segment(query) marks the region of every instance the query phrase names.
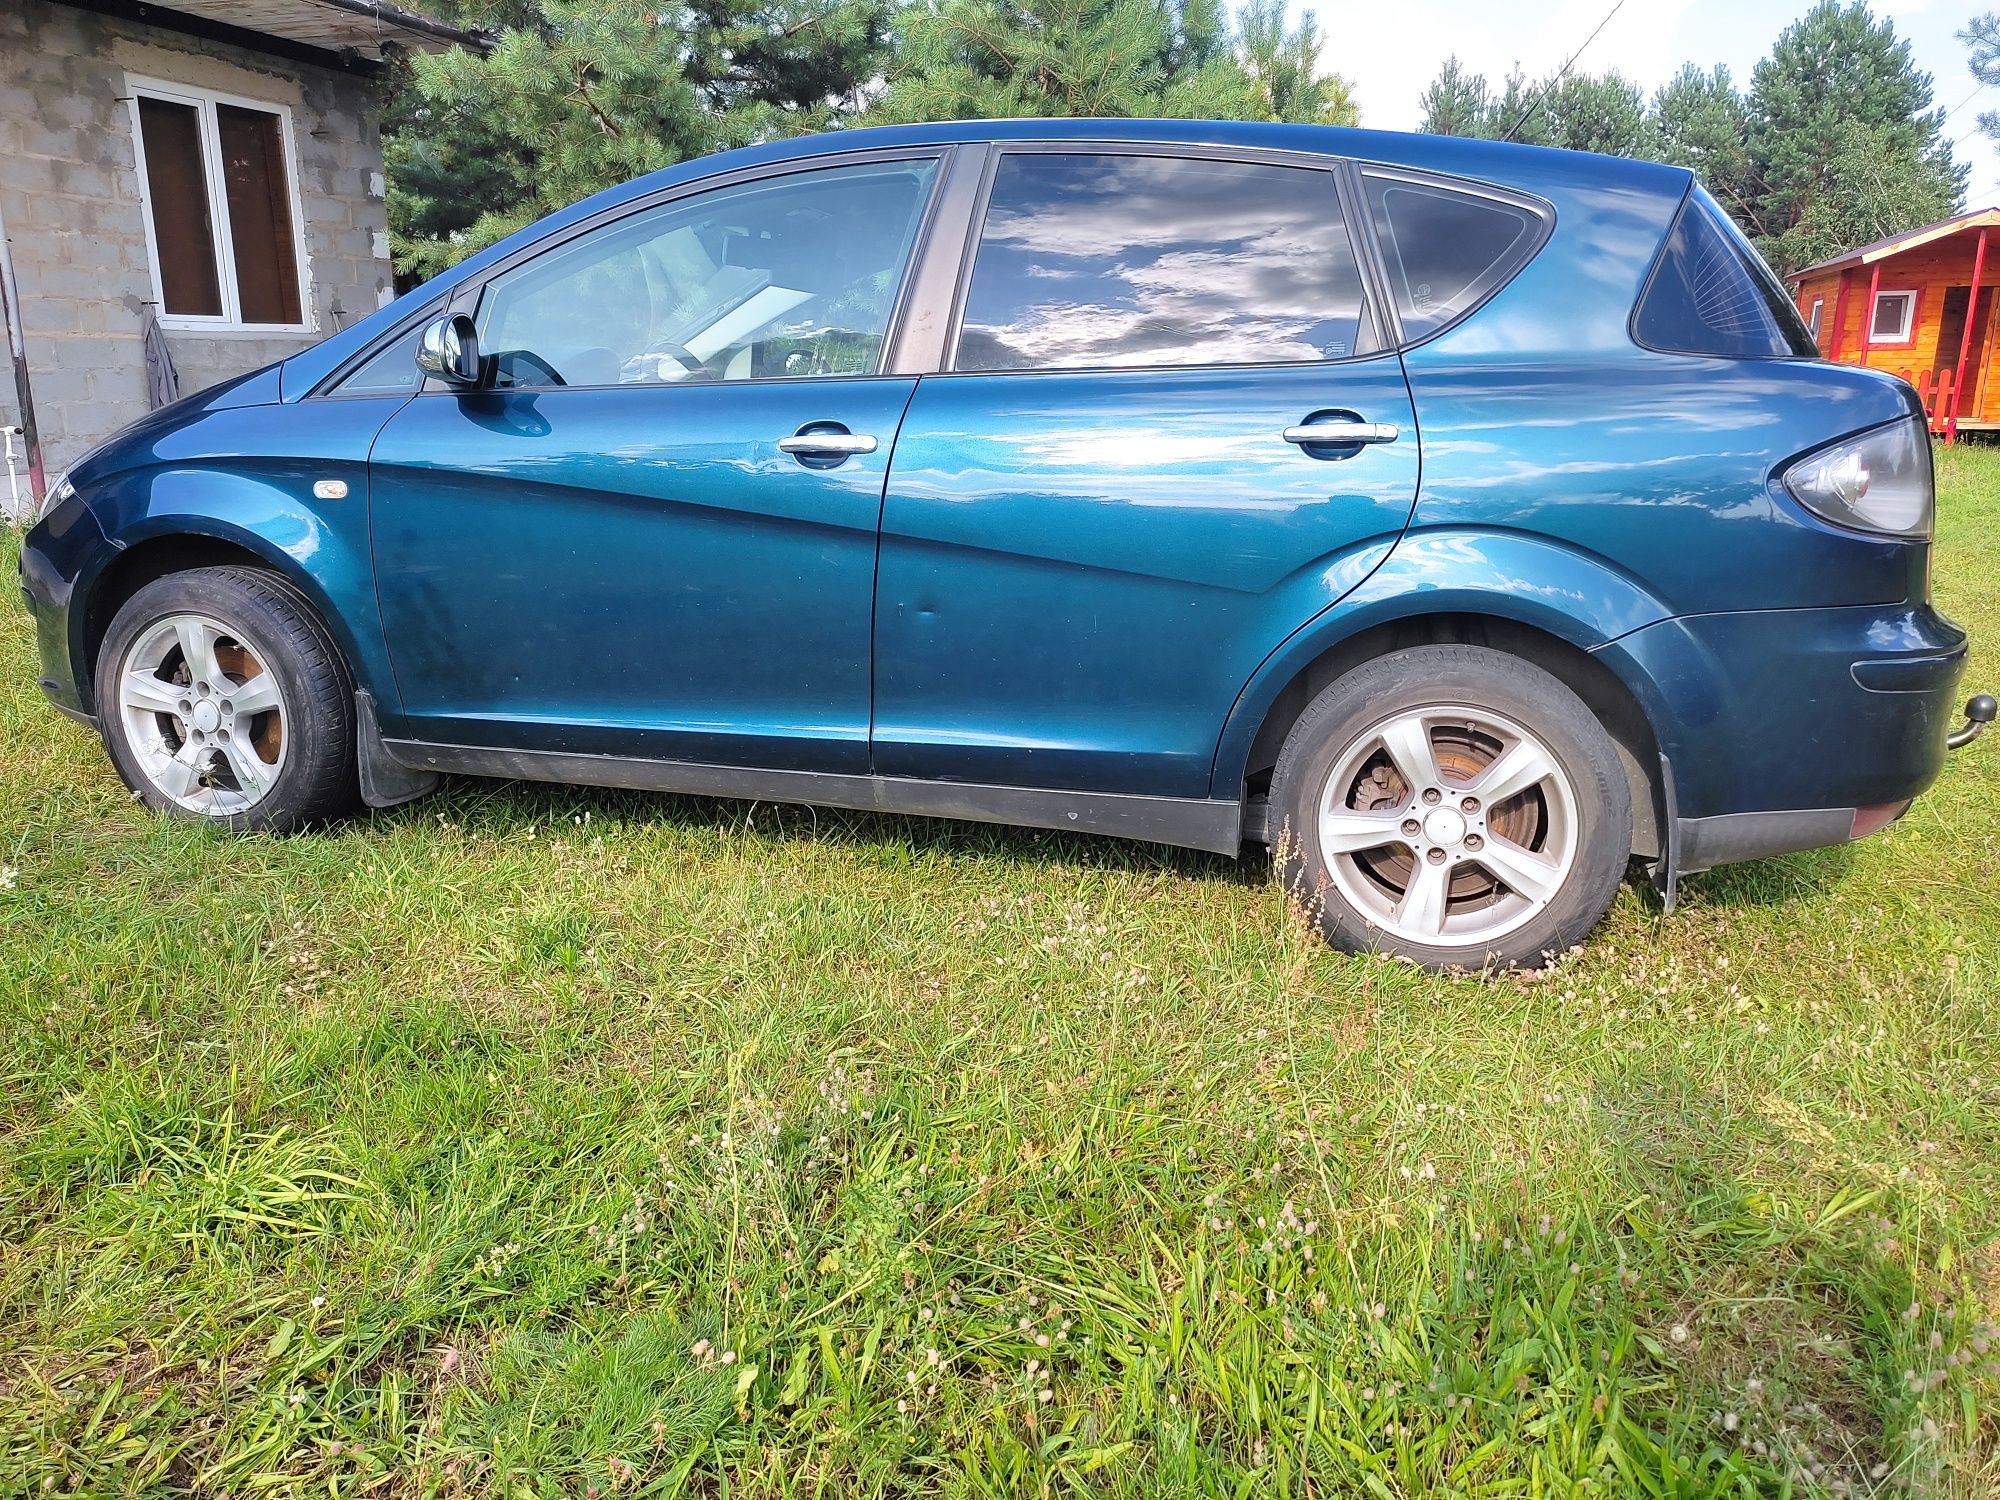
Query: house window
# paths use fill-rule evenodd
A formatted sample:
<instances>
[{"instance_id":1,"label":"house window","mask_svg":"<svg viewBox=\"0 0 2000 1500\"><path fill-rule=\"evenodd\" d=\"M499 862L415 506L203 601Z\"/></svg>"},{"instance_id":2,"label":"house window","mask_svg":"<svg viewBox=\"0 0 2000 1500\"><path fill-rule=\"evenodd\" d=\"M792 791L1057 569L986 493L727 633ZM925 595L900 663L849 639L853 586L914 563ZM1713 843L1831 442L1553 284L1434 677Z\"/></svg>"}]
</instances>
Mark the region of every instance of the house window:
<instances>
[{"instance_id":1,"label":"house window","mask_svg":"<svg viewBox=\"0 0 2000 1500\"><path fill-rule=\"evenodd\" d=\"M134 79L130 81L146 227L161 320L168 328L305 330L306 267L301 253L300 214L290 115L285 108L178 85Z\"/></svg>"},{"instance_id":2,"label":"house window","mask_svg":"<svg viewBox=\"0 0 2000 1500\"><path fill-rule=\"evenodd\" d=\"M1877 294L1874 301L1870 327L1870 343L1875 344L1903 344L1912 341L1916 291L1884 291Z\"/></svg>"},{"instance_id":3,"label":"house window","mask_svg":"<svg viewBox=\"0 0 2000 1500\"><path fill-rule=\"evenodd\" d=\"M1808 319L1808 325L1815 342L1820 341L1824 303L1824 299L1815 297L1811 304Z\"/></svg>"}]
</instances>

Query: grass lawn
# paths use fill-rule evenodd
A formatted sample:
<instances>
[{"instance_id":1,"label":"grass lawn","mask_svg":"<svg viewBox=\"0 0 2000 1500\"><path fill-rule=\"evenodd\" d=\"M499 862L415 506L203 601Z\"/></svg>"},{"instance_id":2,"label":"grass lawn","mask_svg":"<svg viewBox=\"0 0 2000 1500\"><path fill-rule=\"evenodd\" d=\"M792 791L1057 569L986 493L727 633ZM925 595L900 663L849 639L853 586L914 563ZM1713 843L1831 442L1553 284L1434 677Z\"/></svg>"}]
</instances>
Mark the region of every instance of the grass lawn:
<instances>
[{"instance_id":1,"label":"grass lawn","mask_svg":"<svg viewBox=\"0 0 2000 1500\"><path fill-rule=\"evenodd\" d=\"M1445 981L1319 948L1258 870L1150 847L838 813L476 782L316 837L234 840L153 820L122 793L98 744L40 702L24 616L0 613L0 1494L994 1495L1994 1494L2000 1481L2000 736L1962 754L1904 822L1871 842L1702 876L1671 919L1629 888L1589 947L1543 978ZM2000 685L2000 451L1943 452L1938 594L1978 638L1971 682Z\"/></svg>"}]
</instances>

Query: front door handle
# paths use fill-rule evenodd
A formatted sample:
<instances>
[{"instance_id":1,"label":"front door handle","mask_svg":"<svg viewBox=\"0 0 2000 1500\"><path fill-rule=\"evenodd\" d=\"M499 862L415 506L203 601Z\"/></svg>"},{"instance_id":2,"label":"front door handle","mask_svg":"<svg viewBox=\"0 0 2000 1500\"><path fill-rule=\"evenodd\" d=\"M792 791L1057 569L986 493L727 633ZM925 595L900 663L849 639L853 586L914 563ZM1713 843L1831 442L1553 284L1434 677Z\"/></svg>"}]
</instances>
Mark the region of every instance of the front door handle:
<instances>
[{"instance_id":1,"label":"front door handle","mask_svg":"<svg viewBox=\"0 0 2000 1500\"><path fill-rule=\"evenodd\" d=\"M838 431L804 431L777 441L779 451L796 456L819 458L832 458L873 453L879 445L873 436Z\"/></svg>"},{"instance_id":2,"label":"front door handle","mask_svg":"<svg viewBox=\"0 0 2000 1500\"><path fill-rule=\"evenodd\" d=\"M1353 444L1372 444L1394 442L1399 438L1399 427L1393 423L1340 420L1328 420L1285 428L1281 435L1286 442L1303 446L1327 446Z\"/></svg>"}]
</instances>

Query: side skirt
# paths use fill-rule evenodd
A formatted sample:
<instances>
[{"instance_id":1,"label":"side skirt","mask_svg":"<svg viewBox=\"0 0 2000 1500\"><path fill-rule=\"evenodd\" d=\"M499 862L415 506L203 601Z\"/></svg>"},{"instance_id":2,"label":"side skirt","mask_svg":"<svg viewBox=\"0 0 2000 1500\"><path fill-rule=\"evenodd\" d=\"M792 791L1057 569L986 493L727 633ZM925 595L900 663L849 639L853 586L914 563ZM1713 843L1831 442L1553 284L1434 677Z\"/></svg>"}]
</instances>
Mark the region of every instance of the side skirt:
<instances>
[{"instance_id":1,"label":"side skirt","mask_svg":"<svg viewBox=\"0 0 2000 1500\"><path fill-rule=\"evenodd\" d=\"M714 764L386 740L382 746L396 761L418 773L447 773L824 806L1082 832L1200 849L1235 856L1243 843L1243 811L1239 802L1045 789L849 774L757 769Z\"/></svg>"}]
</instances>

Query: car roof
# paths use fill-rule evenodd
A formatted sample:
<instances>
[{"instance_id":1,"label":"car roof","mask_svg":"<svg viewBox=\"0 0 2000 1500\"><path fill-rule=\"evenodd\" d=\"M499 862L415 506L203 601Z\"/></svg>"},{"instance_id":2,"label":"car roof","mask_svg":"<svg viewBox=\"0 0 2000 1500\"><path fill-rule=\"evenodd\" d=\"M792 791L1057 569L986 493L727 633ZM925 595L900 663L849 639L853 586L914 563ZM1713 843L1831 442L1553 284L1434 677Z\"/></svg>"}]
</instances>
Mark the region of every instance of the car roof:
<instances>
[{"instance_id":1,"label":"car roof","mask_svg":"<svg viewBox=\"0 0 2000 1500\"><path fill-rule=\"evenodd\" d=\"M654 190L684 178L764 162L851 151L960 143L1043 141L1202 145L1310 153L1483 178L1508 186L1524 186L1554 170L1565 176L1581 171L1602 182L1621 178L1669 192L1683 192L1691 174L1685 169L1635 159L1473 138L1305 124L1172 119L1026 117L865 127L787 138L677 164L598 195L598 203Z\"/></svg>"}]
</instances>

